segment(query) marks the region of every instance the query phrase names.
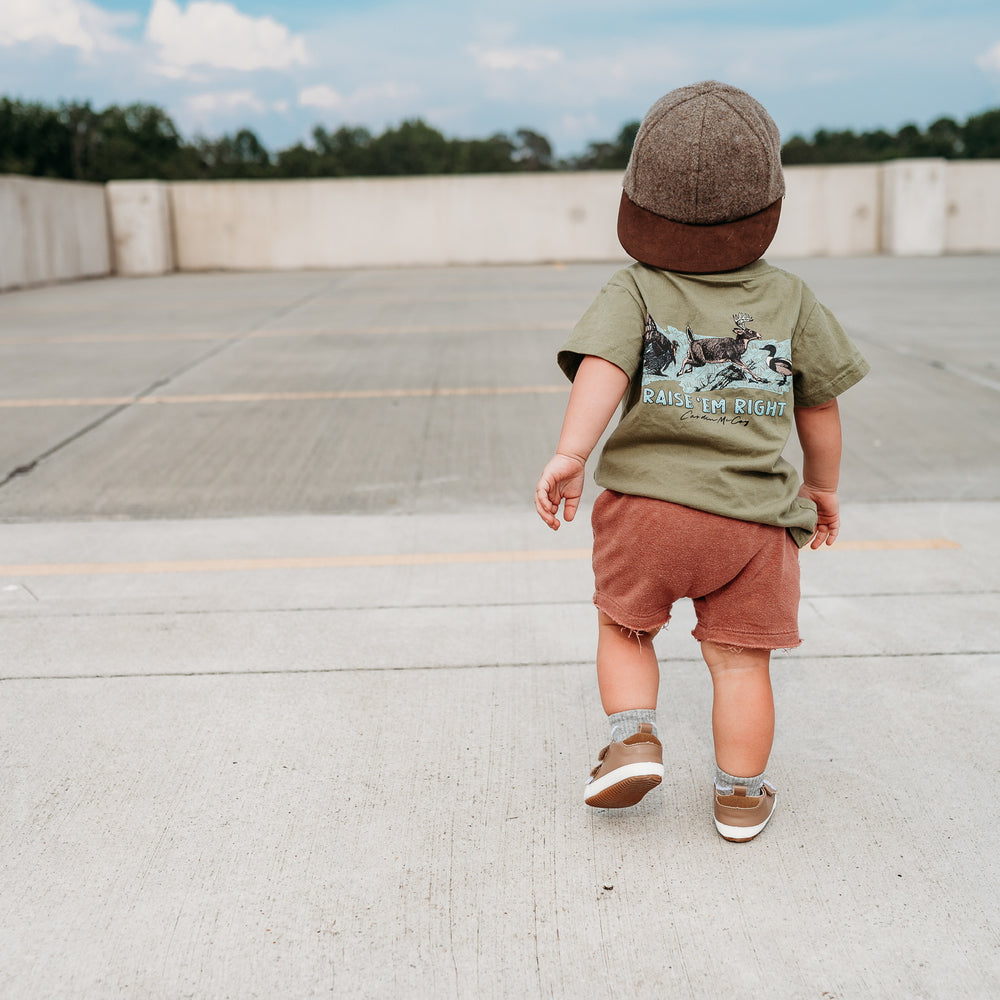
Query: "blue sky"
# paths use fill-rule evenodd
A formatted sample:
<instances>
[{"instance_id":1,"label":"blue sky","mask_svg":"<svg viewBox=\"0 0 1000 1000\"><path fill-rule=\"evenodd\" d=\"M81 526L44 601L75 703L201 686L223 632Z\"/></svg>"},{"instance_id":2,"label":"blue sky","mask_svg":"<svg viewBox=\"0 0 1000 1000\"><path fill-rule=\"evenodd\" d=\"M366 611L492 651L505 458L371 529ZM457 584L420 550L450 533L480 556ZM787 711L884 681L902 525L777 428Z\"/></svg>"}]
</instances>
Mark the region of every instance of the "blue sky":
<instances>
[{"instance_id":1,"label":"blue sky","mask_svg":"<svg viewBox=\"0 0 1000 1000\"><path fill-rule=\"evenodd\" d=\"M547 136L560 156L581 152L591 140L613 139L626 121L639 119L654 100L675 86L713 77L747 89L768 107L786 138L795 133L811 135L819 128L894 129L912 121L922 128L943 115L960 120L1000 105L1000 4L995 0L945 0L941 2L840 2L828 5L802 0L749 3L648 0L513 0L484 4L469 0L285 0L0 0L0 95L31 101L89 100L95 107L141 101L163 106L187 138L252 128L272 151L307 139L313 126L364 125L374 132L418 116L450 136L472 138L528 127Z\"/></svg>"}]
</instances>

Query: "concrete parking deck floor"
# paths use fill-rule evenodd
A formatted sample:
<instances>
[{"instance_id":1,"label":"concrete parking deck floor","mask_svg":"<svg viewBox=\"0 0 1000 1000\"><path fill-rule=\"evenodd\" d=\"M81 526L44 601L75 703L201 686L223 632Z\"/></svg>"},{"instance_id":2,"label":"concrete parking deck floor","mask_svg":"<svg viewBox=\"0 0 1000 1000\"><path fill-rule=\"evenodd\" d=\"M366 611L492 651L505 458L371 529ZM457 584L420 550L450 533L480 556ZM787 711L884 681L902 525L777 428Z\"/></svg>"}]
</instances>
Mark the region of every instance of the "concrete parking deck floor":
<instances>
[{"instance_id":1,"label":"concrete parking deck floor","mask_svg":"<svg viewBox=\"0 0 1000 1000\"><path fill-rule=\"evenodd\" d=\"M631 811L588 810L581 785L606 735L592 670L594 634L585 514L553 536L530 506L535 479L556 437L566 396L553 351L614 265L203 275L80 283L0 295L0 849L0 996L7 998L632 998L992 998L1000 994L998 757L1000 694L1000 381L994 330L1000 307L997 257L789 261L839 315L873 363L873 374L845 396L844 538L835 550L803 554L802 648L775 657L778 733L772 768L780 809L764 835L746 846L720 841L710 820L710 687L683 607L657 643L663 674L660 715L668 774L663 786Z\"/></svg>"}]
</instances>

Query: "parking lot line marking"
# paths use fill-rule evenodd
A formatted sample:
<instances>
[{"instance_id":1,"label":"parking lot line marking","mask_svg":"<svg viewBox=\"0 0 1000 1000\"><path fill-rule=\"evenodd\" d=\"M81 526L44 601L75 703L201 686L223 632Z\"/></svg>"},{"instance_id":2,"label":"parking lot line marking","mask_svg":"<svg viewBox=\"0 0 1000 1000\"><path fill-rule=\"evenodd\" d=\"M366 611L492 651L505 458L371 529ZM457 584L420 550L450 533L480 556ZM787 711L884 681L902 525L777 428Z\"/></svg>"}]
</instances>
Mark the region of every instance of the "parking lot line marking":
<instances>
[{"instance_id":1,"label":"parking lot line marking","mask_svg":"<svg viewBox=\"0 0 1000 1000\"><path fill-rule=\"evenodd\" d=\"M396 553L335 556L250 558L91 563L0 565L0 577L176 573L236 572L263 570L355 568L527 562L558 560L590 559L591 549L421 553L402 554Z\"/></svg>"},{"instance_id":2,"label":"parking lot line marking","mask_svg":"<svg viewBox=\"0 0 1000 1000\"><path fill-rule=\"evenodd\" d=\"M385 336L396 334L403 336L435 334L527 333L571 330L576 320L570 319L566 321L544 322L518 325L507 323L485 324L421 324L376 326L339 329L324 327L296 327L223 332L206 330L145 333L89 333L28 336L24 335L0 336L0 346L139 343L175 342L236 341L243 339L285 339L298 337Z\"/></svg>"},{"instance_id":3,"label":"parking lot line marking","mask_svg":"<svg viewBox=\"0 0 1000 1000\"><path fill-rule=\"evenodd\" d=\"M135 575L181 573L241 572L267 570L327 569L539 562L591 559L590 548L563 549L458 552L365 554L340 556L275 557L88 563L52 563L0 565L0 578L105 575ZM854 541L834 544L832 550L851 551L955 550L962 546L950 540L938 538Z\"/></svg>"},{"instance_id":4,"label":"parking lot line marking","mask_svg":"<svg viewBox=\"0 0 1000 1000\"><path fill-rule=\"evenodd\" d=\"M905 539L887 540L853 540L837 541L830 548L836 551L886 551L909 550L937 550L960 549L962 545L949 539L938 538L936 539L917 539L909 540Z\"/></svg>"},{"instance_id":5,"label":"parking lot line marking","mask_svg":"<svg viewBox=\"0 0 1000 1000\"><path fill-rule=\"evenodd\" d=\"M567 394L571 386L561 385L456 387L428 387L385 389L247 392L243 393L214 393L171 395L45 398L29 399L0 399L0 409L46 408L100 406L157 405L228 404L263 402L296 402L376 399L493 396L547 394Z\"/></svg>"}]
</instances>

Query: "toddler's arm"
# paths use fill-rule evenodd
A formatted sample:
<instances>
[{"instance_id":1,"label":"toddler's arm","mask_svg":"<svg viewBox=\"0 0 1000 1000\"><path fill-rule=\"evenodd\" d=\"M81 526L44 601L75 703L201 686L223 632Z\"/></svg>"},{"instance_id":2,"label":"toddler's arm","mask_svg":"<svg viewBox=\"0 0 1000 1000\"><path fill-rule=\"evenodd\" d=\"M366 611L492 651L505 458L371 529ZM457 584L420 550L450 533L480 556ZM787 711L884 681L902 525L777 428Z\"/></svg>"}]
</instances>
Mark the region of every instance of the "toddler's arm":
<instances>
[{"instance_id":1,"label":"toddler's arm","mask_svg":"<svg viewBox=\"0 0 1000 1000\"><path fill-rule=\"evenodd\" d=\"M817 529L810 543L813 550L824 544L832 545L839 531L839 500L837 494L842 446L838 401L834 398L826 403L813 407L796 407L794 411L797 433L803 453L803 482L798 494L815 502L818 510Z\"/></svg>"},{"instance_id":2,"label":"toddler's arm","mask_svg":"<svg viewBox=\"0 0 1000 1000\"><path fill-rule=\"evenodd\" d=\"M536 488L535 505L540 517L555 531L561 526L557 516L560 504L564 502L564 516L567 523L575 517L583 491L586 462L622 399L629 384L629 376L614 364L598 357L587 355L581 363L573 383L556 453L545 466Z\"/></svg>"}]
</instances>

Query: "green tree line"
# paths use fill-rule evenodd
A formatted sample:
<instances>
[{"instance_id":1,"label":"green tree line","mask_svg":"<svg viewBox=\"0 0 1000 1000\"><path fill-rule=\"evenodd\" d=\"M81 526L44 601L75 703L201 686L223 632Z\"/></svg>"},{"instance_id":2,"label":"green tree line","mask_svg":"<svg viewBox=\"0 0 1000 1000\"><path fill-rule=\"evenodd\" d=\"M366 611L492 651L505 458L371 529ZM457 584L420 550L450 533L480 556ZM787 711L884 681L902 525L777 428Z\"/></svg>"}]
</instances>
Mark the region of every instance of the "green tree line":
<instances>
[{"instance_id":1,"label":"green tree line","mask_svg":"<svg viewBox=\"0 0 1000 1000\"><path fill-rule=\"evenodd\" d=\"M873 162L912 157L941 157L949 159L973 159L1000 158L1000 109L994 109L971 117L961 124L950 118L940 118L923 130L914 124L907 124L894 133L881 129L865 132L818 130L810 140L795 134L782 146L782 159L784 164L807 164Z\"/></svg>"},{"instance_id":2,"label":"green tree line","mask_svg":"<svg viewBox=\"0 0 1000 1000\"><path fill-rule=\"evenodd\" d=\"M139 103L96 110L88 103L63 103L56 106L0 98L0 173L101 182L116 179L213 179L377 176L563 170L623 169L640 123L628 122L613 140L591 142L580 155L557 160L547 137L527 128L476 139L449 138L419 119L408 120L376 136L363 127L344 126L332 131L315 126L308 141L270 152L252 130L245 128L220 138L185 140L167 113L157 106ZM796 134L782 147L785 164L812 164L879 161L903 157L1000 158L1000 108L968 118L963 124L944 117L923 130L910 123L896 132L817 131L810 140Z\"/></svg>"}]
</instances>

